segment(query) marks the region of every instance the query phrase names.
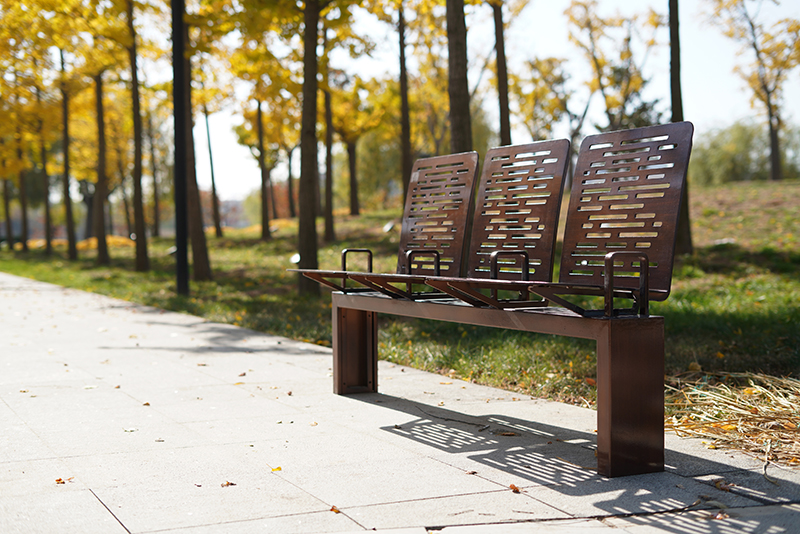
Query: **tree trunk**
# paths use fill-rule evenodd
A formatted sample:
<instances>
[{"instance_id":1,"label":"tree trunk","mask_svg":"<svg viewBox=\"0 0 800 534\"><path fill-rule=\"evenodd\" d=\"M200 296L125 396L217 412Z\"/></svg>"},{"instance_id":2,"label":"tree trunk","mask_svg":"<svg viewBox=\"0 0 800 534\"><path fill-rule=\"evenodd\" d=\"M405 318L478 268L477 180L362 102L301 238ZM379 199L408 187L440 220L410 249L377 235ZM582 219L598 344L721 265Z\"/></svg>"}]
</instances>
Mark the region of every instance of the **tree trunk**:
<instances>
[{"instance_id":1,"label":"tree trunk","mask_svg":"<svg viewBox=\"0 0 800 534\"><path fill-rule=\"evenodd\" d=\"M96 109L98 140L97 149L98 153L97 170L97 179L93 199L93 232L97 240L97 255L96 262L100 265L110 265L110 258L106 238L105 215L105 202L107 195L106 166L106 148L104 114L102 72L94 76L96 95Z\"/></svg>"},{"instance_id":2,"label":"tree trunk","mask_svg":"<svg viewBox=\"0 0 800 534\"><path fill-rule=\"evenodd\" d=\"M464 16L464 0L446 0L449 78L449 87L451 138L451 153L458 153L472 150L472 140L470 110L470 97L467 76L467 34Z\"/></svg>"},{"instance_id":3,"label":"tree trunk","mask_svg":"<svg viewBox=\"0 0 800 534\"><path fill-rule=\"evenodd\" d=\"M193 122L191 98L191 63L189 58L184 55L184 67L186 74L184 82L184 89L185 127L187 132L186 141L187 152L185 156L187 163L186 185L188 228L192 251L193 279L197 281L209 281L213 279L203 222L202 210L196 176L195 146L193 136ZM184 25L184 42L188 42L188 25Z\"/></svg>"},{"instance_id":4,"label":"tree trunk","mask_svg":"<svg viewBox=\"0 0 800 534\"><path fill-rule=\"evenodd\" d=\"M21 169L18 175L19 184L18 185L18 193L21 210L21 231L20 238L23 252L28 252L28 240L27 197L26 178L24 169ZM18 126L17 131L17 159L23 163L22 134Z\"/></svg>"},{"instance_id":5,"label":"tree trunk","mask_svg":"<svg viewBox=\"0 0 800 534\"><path fill-rule=\"evenodd\" d=\"M61 85L62 101L63 125L63 139L62 143L63 161L63 187L62 194L64 202L66 223L66 229L68 244L68 259L75 262L78 258L74 218L70 193L70 166L69 151L70 147L69 120L69 95L64 80ZM63 50L60 50L62 80L66 78L66 68L63 54Z\"/></svg>"},{"instance_id":6,"label":"tree trunk","mask_svg":"<svg viewBox=\"0 0 800 534\"><path fill-rule=\"evenodd\" d=\"M152 125L152 111L148 110L147 119L147 128L149 143L151 166L153 197L153 220L152 233L153 237L160 237L160 213L159 190L159 185L157 175L157 165L156 152L154 140L155 138Z\"/></svg>"},{"instance_id":7,"label":"tree trunk","mask_svg":"<svg viewBox=\"0 0 800 534\"><path fill-rule=\"evenodd\" d=\"M271 240L268 194L268 186L269 174L266 167L264 148L264 138L262 114L262 104L261 100L257 100L257 110L256 117L257 125L258 161L261 178L261 225L262 227L261 240L266 241Z\"/></svg>"},{"instance_id":8,"label":"tree trunk","mask_svg":"<svg viewBox=\"0 0 800 534\"><path fill-rule=\"evenodd\" d=\"M678 0L669 0L670 59L670 78L672 122L680 122L684 120L683 114L681 78L679 21ZM689 185L687 180L682 193L682 204L676 234L676 254L692 254L694 250L692 241L689 205Z\"/></svg>"},{"instance_id":9,"label":"tree trunk","mask_svg":"<svg viewBox=\"0 0 800 534\"><path fill-rule=\"evenodd\" d=\"M212 212L215 229L215 234L217 238L223 237L219 205L219 200L217 194L213 161L212 147L210 135L209 116L207 105L203 102L203 110L207 134L207 138L209 158L212 192Z\"/></svg>"},{"instance_id":10,"label":"tree trunk","mask_svg":"<svg viewBox=\"0 0 800 534\"><path fill-rule=\"evenodd\" d=\"M135 230L133 222L130 216L130 203L129 198L124 185L124 178L125 177L121 176L120 188L120 192L122 197L123 205L123 210L125 218L125 222L128 236L135 234Z\"/></svg>"},{"instance_id":11,"label":"tree trunk","mask_svg":"<svg viewBox=\"0 0 800 534\"><path fill-rule=\"evenodd\" d=\"M287 189L288 197L289 213L291 219L297 216L295 205L295 202L293 190L293 179L292 164L293 154L297 146L291 148L288 152L288 166Z\"/></svg>"},{"instance_id":12,"label":"tree trunk","mask_svg":"<svg viewBox=\"0 0 800 534\"><path fill-rule=\"evenodd\" d=\"M278 218L278 213L277 208L275 191L273 182L271 178L271 171L275 168L270 166L267 178L268 178L269 190L269 196L272 209L272 216L273 220Z\"/></svg>"},{"instance_id":13,"label":"tree trunk","mask_svg":"<svg viewBox=\"0 0 800 534\"><path fill-rule=\"evenodd\" d=\"M52 221L51 208L49 196L50 190L50 181L47 172L47 153L44 135L44 121L40 114L37 126L37 134L39 138L39 144L42 175L42 183L44 194L44 219L45 247L45 254L48 256L52 254ZM40 87L36 84L35 89L38 113L41 113L41 108L42 100Z\"/></svg>"},{"instance_id":14,"label":"tree trunk","mask_svg":"<svg viewBox=\"0 0 800 534\"><path fill-rule=\"evenodd\" d=\"M188 257L189 225L189 175L193 173L194 164L193 143L188 142L192 137L191 80L190 62L185 60L188 35L185 22L185 0L171 0L172 58L173 82L172 92L173 108L174 154L173 187L175 218L175 252L176 290L178 295L186 296L190 294L190 273Z\"/></svg>"},{"instance_id":15,"label":"tree trunk","mask_svg":"<svg viewBox=\"0 0 800 534\"><path fill-rule=\"evenodd\" d=\"M407 193L413 164L412 160L410 114L408 87L408 79L406 66L405 43L405 39L406 25L404 15L404 8L401 0L398 9L398 20L400 76L401 118L401 166L403 190L403 199Z\"/></svg>"},{"instance_id":16,"label":"tree trunk","mask_svg":"<svg viewBox=\"0 0 800 534\"><path fill-rule=\"evenodd\" d=\"M110 200L110 193L109 193L106 200L105 204L106 224L105 222L107 235L116 235L115 231L114 216L112 208L112 204Z\"/></svg>"},{"instance_id":17,"label":"tree trunk","mask_svg":"<svg viewBox=\"0 0 800 534\"><path fill-rule=\"evenodd\" d=\"M84 222L83 239L87 239L94 236L94 228L93 224L94 212L94 190L90 191L89 184L85 180L79 182L82 196L82 201L85 205L86 211L86 215Z\"/></svg>"},{"instance_id":18,"label":"tree trunk","mask_svg":"<svg viewBox=\"0 0 800 534\"><path fill-rule=\"evenodd\" d=\"M124 167L122 163L123 159L123 156L121 147L117 146L117 154L119 185L119 189L123 203L123 209L128 238L135 233L135 229L134 224L131 218L131 207L125 184L126 180ZM113 226L109 225L112 234L113 236ZM111 212L111 206L109 201L109 212Z\"/></svg>"},{"instance_id":19,"label":"tree trunk","mask_svg":"<svg viewBox=\"0 0 800 534\"><path fill-rule=\"evenodd\" d=\"M349 168L350 202L350 213L355 216L360 215L360 208L358 190L358 183L356 171L357 166L356 149L357 144L355 142L347 141L347 147Z\"/></svg>"},{"instance_id":20,"label":"tree trunk","mask_svg":"<svg viewBox=\"0 0 800 534\"><path fill-rule=\"evenodd\" d=\"M324 237L324 241L328 243L335 241L335 235L333 213L333 157L332 153L333 141L332 97L329 90L324 90L325 117L326 121L326 165L325 188L325 206L324 217L325 221Z\"/></svg>"},{"instance_id":21,"label":"tree trunk","mask_svg":"<svg viewBox=\"0 0 800 534\"><path fill-rule=\"evenodd\" d=\"M6 238L8 250L12 252L14 242L13 227L10 208L10 197L11 193L10 188L10 180L4 178L3 183L4 206L5 216Z\"/></svg>"},{"instance_id":22,"label":"tree trunk","mask_svg":"<svg viewBox=\"0 0 800 534\"><path fill-rule=\"evenodd\" d=\"M298 251L300 255L299 269L318 269L318 254L316 220L316 202L315 191L318 187L317 172L317 139L316 130L317 108L317 72L318 68L316 52L318 41L318 29L320 5L319 0L305 0L304 21L303 93L301 135L301 166L299 208L300 213L298 235ZM298 274L298 289L300 294L318 296L320 292L318 283Z\"/></svg>"},{"instance_id":23,"label":"tree trunk","mask_svg":"<svg viewBox=\"0 0 800 534\"><path fill-rule=\"evenodd\" d=\"M128 50L131 73L131 89L133 124L134 146L133 193L134 233L136 237L136 251L135 270L139 272L145 272L149 270L149 260L146 231L142 185L143 131L140 103L139 83L138 78L136 33L134 25L134 5L133 0L127 0L127 18L129 34L131 38L131 45Z\"/></svg>"},{"instance_id":24,"label":"tree trunk","mask_svg":"<svg viewBox=\"0 0 800 534\"><path fill-rule=\"evenodd\" d=\"M768 119L770 146L770 179L774 181L779 181L783 179L779 134L779 119L774 113L770 95L768 95L767 101L768 111Z\"/></svg>"},{"instance_id":25,"label":"tree trunk","mask_svg":"<svg viewBox=\"0 0 800 534\"><path fill-rule=\"evenodd\" d=\"M48 256L52 254L52 240L53 236L51 206L49 197L50 189L50 179L47 173L47 154L44 137L42 129L42 123L40 120L40 155L42 166L42 176L44 195L45 237L46 247L45 252Z\"/></svg>"},{"instance_id":26,"label":"tree trunk","mask_svg":"<svg viewBox=\"0 0 800 534\"><path fill-rule=\"evenodd\" d=\"M508 89L508 80L506 59L504 43L504 29L502 13L502 2L496 1L490 3L494 13L496 48L497 86L499 101L500 135L500 145L511 145L510 119Z\"/></svg>"}]
</instances>

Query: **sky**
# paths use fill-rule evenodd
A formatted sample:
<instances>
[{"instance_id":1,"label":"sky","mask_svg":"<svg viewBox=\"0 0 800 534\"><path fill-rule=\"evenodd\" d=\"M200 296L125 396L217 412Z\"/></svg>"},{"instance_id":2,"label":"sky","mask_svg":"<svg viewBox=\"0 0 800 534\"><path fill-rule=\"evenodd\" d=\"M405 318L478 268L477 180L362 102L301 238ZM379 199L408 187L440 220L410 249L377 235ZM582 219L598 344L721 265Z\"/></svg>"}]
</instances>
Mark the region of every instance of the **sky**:
<instances>
[{"instance_id":1,"label":"sky","mask_svg":"<svg viewBox=\"0 0 800 534\"><path fill-rule=\"evenodd\" d=\"M752 117L760 120L765 114L762 107L750 105L751 92L740 77L734 73L734 66L751 61L748 55L736 55L742 46L724 36L719 28L710 23L707 0L684 0L680 5L681 70L684 117L695 124L695 139L716 128L726 127L737 120ZM575 81L588 77L588 65L575 46L569 43L566 19L563 13L570 0L531 0L519 16L511 22L506 34L506 53L510 72L523 61L536 57L566 57ZM242 119L234 116L232 109L213 114L210 123L217 191L222 200L242 199L259 187L260 177L256 162L249 150L237 144L232 127ZM371 33L379 46L373 57L354 61L344 56L333 58L334 66L365 76L379 76L398 73L396 35L384 24L365 18L358 21L359 29ZM659 35L662 45L650 53L645 70L651 80L645 96L660 99L664 110L669 108L669 61L668 34L666 30ZM486 5L467 9L468 39L468 57L486 56L494 47L494 31L491 11ZM652 7L667 16L667 0L600 0L600 14L607 17L616 13L629 16ZM800 124L800 68L795 68L785 85L782 116L785 123ZM205 123L199 120L194 132L197 149L197 176L201 189L210 189L210 171ZM800 19L800 2L783 0L779 6L765 5L761 14L764 21L770 23L788 17ZM603 124L599 97L595 94L589 115ZM485 102L489 117L497 117L495 96L489 96ZM525 142L530 139L521 131L513 131L513 142ZM279 166L274 175L277 180L286 176L285 166ZM294 166L295 178L299 171L299 163ZM566 134L556 130L557 136ZM587 128L585 134L594 133Z\"/></svg>"}]
</instances>

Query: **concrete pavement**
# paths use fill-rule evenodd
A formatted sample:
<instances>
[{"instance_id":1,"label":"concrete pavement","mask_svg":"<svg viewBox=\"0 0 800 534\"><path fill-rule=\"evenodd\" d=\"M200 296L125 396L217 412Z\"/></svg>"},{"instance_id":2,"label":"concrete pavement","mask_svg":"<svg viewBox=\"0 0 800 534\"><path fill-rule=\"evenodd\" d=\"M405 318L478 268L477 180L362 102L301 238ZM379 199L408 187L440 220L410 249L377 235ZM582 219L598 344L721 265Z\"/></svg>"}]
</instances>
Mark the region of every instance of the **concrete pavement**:
<instances>
[{"instance_id":1,"label":"concrete pavement","mask_svg":"<svg viewBox=\"0 0 800 534\"><path fill-rule=\"evenodd\" d=\"M0 533L149 533L311 533L379 531L400 534L439 531L449 534L598 532L715 534L800 532L800 471L769 466L766 479L761 462L739 453L709 449L699 440L666 435L668 468L664 473L608 479L594 473L595 411L531 398L382 362L379 366L379 394L333 396L330 349L0 273Z\"/></svg>"}]
</instances>

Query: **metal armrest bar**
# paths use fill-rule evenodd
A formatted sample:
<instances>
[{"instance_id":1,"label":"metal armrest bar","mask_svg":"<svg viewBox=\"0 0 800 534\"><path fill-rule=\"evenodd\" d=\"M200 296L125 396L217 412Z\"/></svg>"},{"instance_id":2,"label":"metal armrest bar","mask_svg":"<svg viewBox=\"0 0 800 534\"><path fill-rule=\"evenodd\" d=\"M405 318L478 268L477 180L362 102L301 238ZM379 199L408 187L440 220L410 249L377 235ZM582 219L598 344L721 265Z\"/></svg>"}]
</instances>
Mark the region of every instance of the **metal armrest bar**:
<instances>
[{"instance_id":1,"label":"metal armrest bar","mask_svg":"<svg viewBox=\"0 0 800 534\"><path fill-rule=\"evenodd\" d=\"M358 253L366 253L368 256L368 272L372 273L373 267L373 255L371 249L361 248L348 248L342 250L342 271L348 271L346 261L347 254L351 252Z\"/></svg>"},{"instance_id":2,"label":"metal armrest bar","mask_svg":"<svg viewBox=\"0 0 800 534\"><path fill-rule=\"evenodd\" d=\"M491 267L490 276L493 279L498 279L499 273L498 258L501 256L522 256L522 264L521 281L529 281L529 255L527 251L523 250L498 250L500 251L495 251L490 254L490 262Z\"/></svg>"},{"instance_id":3,"label":"metal armrest bar","mask_svg":"<svg viewBox=\"0 0 800 534\"><path fill-rule=\"evenodd\" d=\"M414 257L418 255L434 255L434 276L440 276L440 253L436 250L410 250L406 252L406 269L408 274L412 273L412 262Z\"/></svg>"}]
</instances>

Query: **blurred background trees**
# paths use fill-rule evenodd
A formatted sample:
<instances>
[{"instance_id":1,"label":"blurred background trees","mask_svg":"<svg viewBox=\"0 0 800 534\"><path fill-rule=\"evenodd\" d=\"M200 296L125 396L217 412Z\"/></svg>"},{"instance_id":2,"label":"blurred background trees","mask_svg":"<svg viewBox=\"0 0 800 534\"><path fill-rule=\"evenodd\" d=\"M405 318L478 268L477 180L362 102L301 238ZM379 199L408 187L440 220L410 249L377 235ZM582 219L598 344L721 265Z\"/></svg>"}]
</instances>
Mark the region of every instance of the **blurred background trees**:
<instances>
[{"instance_id":1,"label":"blurred background trees","mask_svg":"<svg viewBox=\"0 0 800 534\"><path fill-rule=\"evenodd\" d=\"M660 10L643 9L628 15L613 14L600 0L566 0L560 23L567 25L573 49L559 56L506 47L506 37L523 12L538 6L518 0L195 0L187 5L188 60L192 66L192 117L207 138L194 140L211 162L211 191L198 193L195 227L213 226L215 235L222 238L226 221L217 186L240 178L230 172L230 155L212 145L211 119L219 114L234 117L230 135L249 150L260 169L260 185L246 211L257 209L262 239L269 239L273 219L299 216L300 267L315 268L318 239L335 240L333 212L357 216L364 208L400 206L413 159L474 148L481 154L498 144L564 136L576 147L586 134L667 121L677 105L650 97L660 51L677 44L677 0L666 1ZM136 238L138 270L148 269L147 238L172 232L172 179L174 170L169 43L169 5L163 0L35 0L4 3L0 9L0 107L5 119L0 125L0 232L6 244L25 249L35 234L49 251L55 238L67 239L70 260L77 258L76 240L96 237L99 263L109 261L105 238L109 233ZM799 132L783 114L785 85L800 61L800 23L795 19L765 20L761 8L775 0L703 0L713 23L740 47L737 71L751 93L756 117L706 132L696 139L690 177L693 184L716 184L730 181L798 178ZM394 51L380 71L359 68L381 45ZM471 20L485 20L486 43L475 40ZM316 218L325 216L325 235L317 236ZM315 293L319 286L312 282L300 290ZM673 95L682 82L672 76Z\"/></svg>"}]
</instances>

